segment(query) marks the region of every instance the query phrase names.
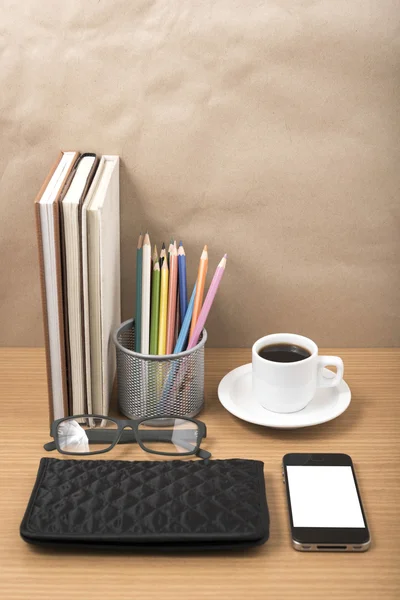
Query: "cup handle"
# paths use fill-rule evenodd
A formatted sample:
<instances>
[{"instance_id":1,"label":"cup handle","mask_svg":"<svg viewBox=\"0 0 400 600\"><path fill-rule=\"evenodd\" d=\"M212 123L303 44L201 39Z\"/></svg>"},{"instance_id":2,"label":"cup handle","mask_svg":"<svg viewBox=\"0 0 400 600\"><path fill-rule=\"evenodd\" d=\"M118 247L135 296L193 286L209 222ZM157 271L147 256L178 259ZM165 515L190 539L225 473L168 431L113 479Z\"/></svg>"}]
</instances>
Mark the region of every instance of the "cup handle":
<instances>
[{"instance_id":1,"label":"cup handle","mask_svg":"<svg viewBox=\"0 0 400 600\"><path fill-rule=\"evenodd\" d=\"M341 358L334 356L318 356L318 387L336 387L341 382L343 378L344 368L343 362ZM335 366L337 370L336 374L333 378L329 378L324 376L324 366Z\"/></svg>"}]
</instances>

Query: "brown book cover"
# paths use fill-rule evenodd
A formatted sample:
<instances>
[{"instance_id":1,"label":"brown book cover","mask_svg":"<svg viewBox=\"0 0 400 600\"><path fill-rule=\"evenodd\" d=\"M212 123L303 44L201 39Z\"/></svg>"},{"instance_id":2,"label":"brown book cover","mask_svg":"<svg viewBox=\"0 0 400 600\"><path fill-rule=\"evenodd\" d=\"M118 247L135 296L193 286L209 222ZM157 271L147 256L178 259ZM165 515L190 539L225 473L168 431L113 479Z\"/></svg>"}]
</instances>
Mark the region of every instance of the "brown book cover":
<instances>
[{"instance_id":1,"label":"brown book cover","mask_svg":"<svg viewBox=\"0 0 400 600\"><path fill-rule=\"evenodd\" d=\"M65 183L80 153L76 152L75 157L66 171L61 184L56 198L52 205L54 226L54 237L56 261L57 298L61 362L62 380L62 396L64 415L68 415L69 410L66 356L64 324L65 326L63 299L62 269L61 246L60 217L59 202ZM40 212L40 201L49 183L63 156L61 151L58 157L47 176L34 202L35 208L36 225L38 244L43 316L45 343L47 376L48 390L49 411L50 423L54 418L54 404L51 367L50 342L50 334L48 322L48 304L46 291L45 268L44 262L43 239Z\"/></svg>"}]
</instances>

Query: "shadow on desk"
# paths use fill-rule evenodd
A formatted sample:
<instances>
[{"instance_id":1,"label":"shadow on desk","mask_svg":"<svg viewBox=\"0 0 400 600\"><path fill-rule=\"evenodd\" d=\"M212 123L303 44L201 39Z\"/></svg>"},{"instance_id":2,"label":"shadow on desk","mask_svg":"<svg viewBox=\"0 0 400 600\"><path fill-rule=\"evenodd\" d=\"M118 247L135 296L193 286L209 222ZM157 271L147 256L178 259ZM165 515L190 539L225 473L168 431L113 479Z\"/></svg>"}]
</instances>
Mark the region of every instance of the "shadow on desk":
<instances>
[{"instance_id":1,"label":"shadow on desk","mask_svg":"<svg viewBox=\"0 0 400 600\"><path fill-rule=\"evenodd\" d=\"M296 439L299 441L322 439L328 441L334 438L336 442L339 435L343 435L347 434L356 427L361 420L363 415L363 407L361 402L353 399L348 409L341 415L333 420L317 425L292 429L281 429L263 426L250 423L243 421L232 415L231 418L239 422L241 426L248 434L257 435L264 433L271 439L282 441L286 441Z\"/></svg>"},{"instance_id":2,"label":"shadow on desk","mask_svg":"<svg viewBox=\"0 0 400 600\"><path fill-rule=\"evenodd\" d=\"M99 555L109 557L119 554L125 556L130 553L133 556L150 555L156 557L163 557L171 555L177 558L187 559L189 555L194 558L217 558L217 557L242 554L250 557L254 557L259 555L268 553L268 541L264 545L256 547L213 550L202 550L176 549L169 547L163 550L147 548L134 549L127 547L118 546L111 548L92 547L88 546L84 548L79 545L68 547L43 546L27 544L29 551L34 555L46 556L63 555L67 556L72 555L76 556Z\"/></svg>"}]
</instances>

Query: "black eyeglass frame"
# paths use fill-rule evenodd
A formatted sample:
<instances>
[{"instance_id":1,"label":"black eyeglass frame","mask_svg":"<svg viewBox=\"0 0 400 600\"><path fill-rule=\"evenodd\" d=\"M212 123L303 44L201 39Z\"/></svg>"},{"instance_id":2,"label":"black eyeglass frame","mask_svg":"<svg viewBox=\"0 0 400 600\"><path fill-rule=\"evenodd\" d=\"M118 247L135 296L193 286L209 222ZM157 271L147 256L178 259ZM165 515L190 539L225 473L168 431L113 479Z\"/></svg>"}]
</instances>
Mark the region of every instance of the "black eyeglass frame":
<instances>
[{"instance_id":1,"label":"black eyeglass frame","mask_svg":"<svg viewBox=\"0 0 400 600\"><path fill-rule=\"evenodd\" d=\"M211 453L200 448L201 442L207 435L207 431L205 423L194 418L182 417L174 415L157 415L157 417L146 417L135 420L122 419L96 414L81 414L61 418L52 422L50 431L50 435L55 441L46 443L43 448L47 451L52 451L56 449L60 453L65 455L84 456L106 453L110 451L119 443L138 443L142 450L149 453L168 456L183 456L196 455L203 459L210 459ZM65 451L60 447L58 439L58 425L64 421L82 419L80 418L106 420L114 422L117 426L117 430L88 429L84 431L89 437L89 441L97 443L107 443L111 440L105 439L112 434L115 439L108 448L91 452L69 452ZM148 421L153 423L160 419L177 419L190 422L196 424L198 433L196 443L192 450L178 453L158 451L147 448L143 443L143 438L153 441L169 441L168 436L162 434L168 434L167 425L164 433L160 427L154 431L149 430L143 431L139 431L139 425L144 422ZM90 436L96 434L96 440L90 440Z\"/></svg>"}]
</instances>

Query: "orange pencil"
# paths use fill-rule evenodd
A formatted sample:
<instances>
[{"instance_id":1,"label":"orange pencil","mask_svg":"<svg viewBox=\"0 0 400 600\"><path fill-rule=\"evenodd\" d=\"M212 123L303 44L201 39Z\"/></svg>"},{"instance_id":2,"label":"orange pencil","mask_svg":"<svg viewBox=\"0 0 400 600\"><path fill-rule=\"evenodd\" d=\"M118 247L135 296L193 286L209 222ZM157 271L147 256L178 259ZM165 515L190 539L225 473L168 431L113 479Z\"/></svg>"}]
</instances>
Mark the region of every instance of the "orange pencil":
<instances>
[{"instance_id":1,"label":"orange pencil","mask_svg":"<svg viewBox=\"0 0 400 600\"><path fill-rule=\"evenodd\" d=\"M191 337L193 333L199 315L202 307L204 292L206 278L208 266L208 249L206 244L201 255L198 271L197 280L196 294L195 298L192 318L191 323L190 333L189 337Z\"/></svg>"},{"instance_id":2,"label":"orange pencil","mask_svg":"<svg viewBox=\"0 0 400 600\"><path fill-rule=\"evenodd\" d=\"M167 333L166 354L172 354L175 340L175 327L176 317L177 295L178 271L178 259L176 243L175 241L171 250L169 270L170 268L169 278L168 310Z\"/></svg>"}]
</instances>

